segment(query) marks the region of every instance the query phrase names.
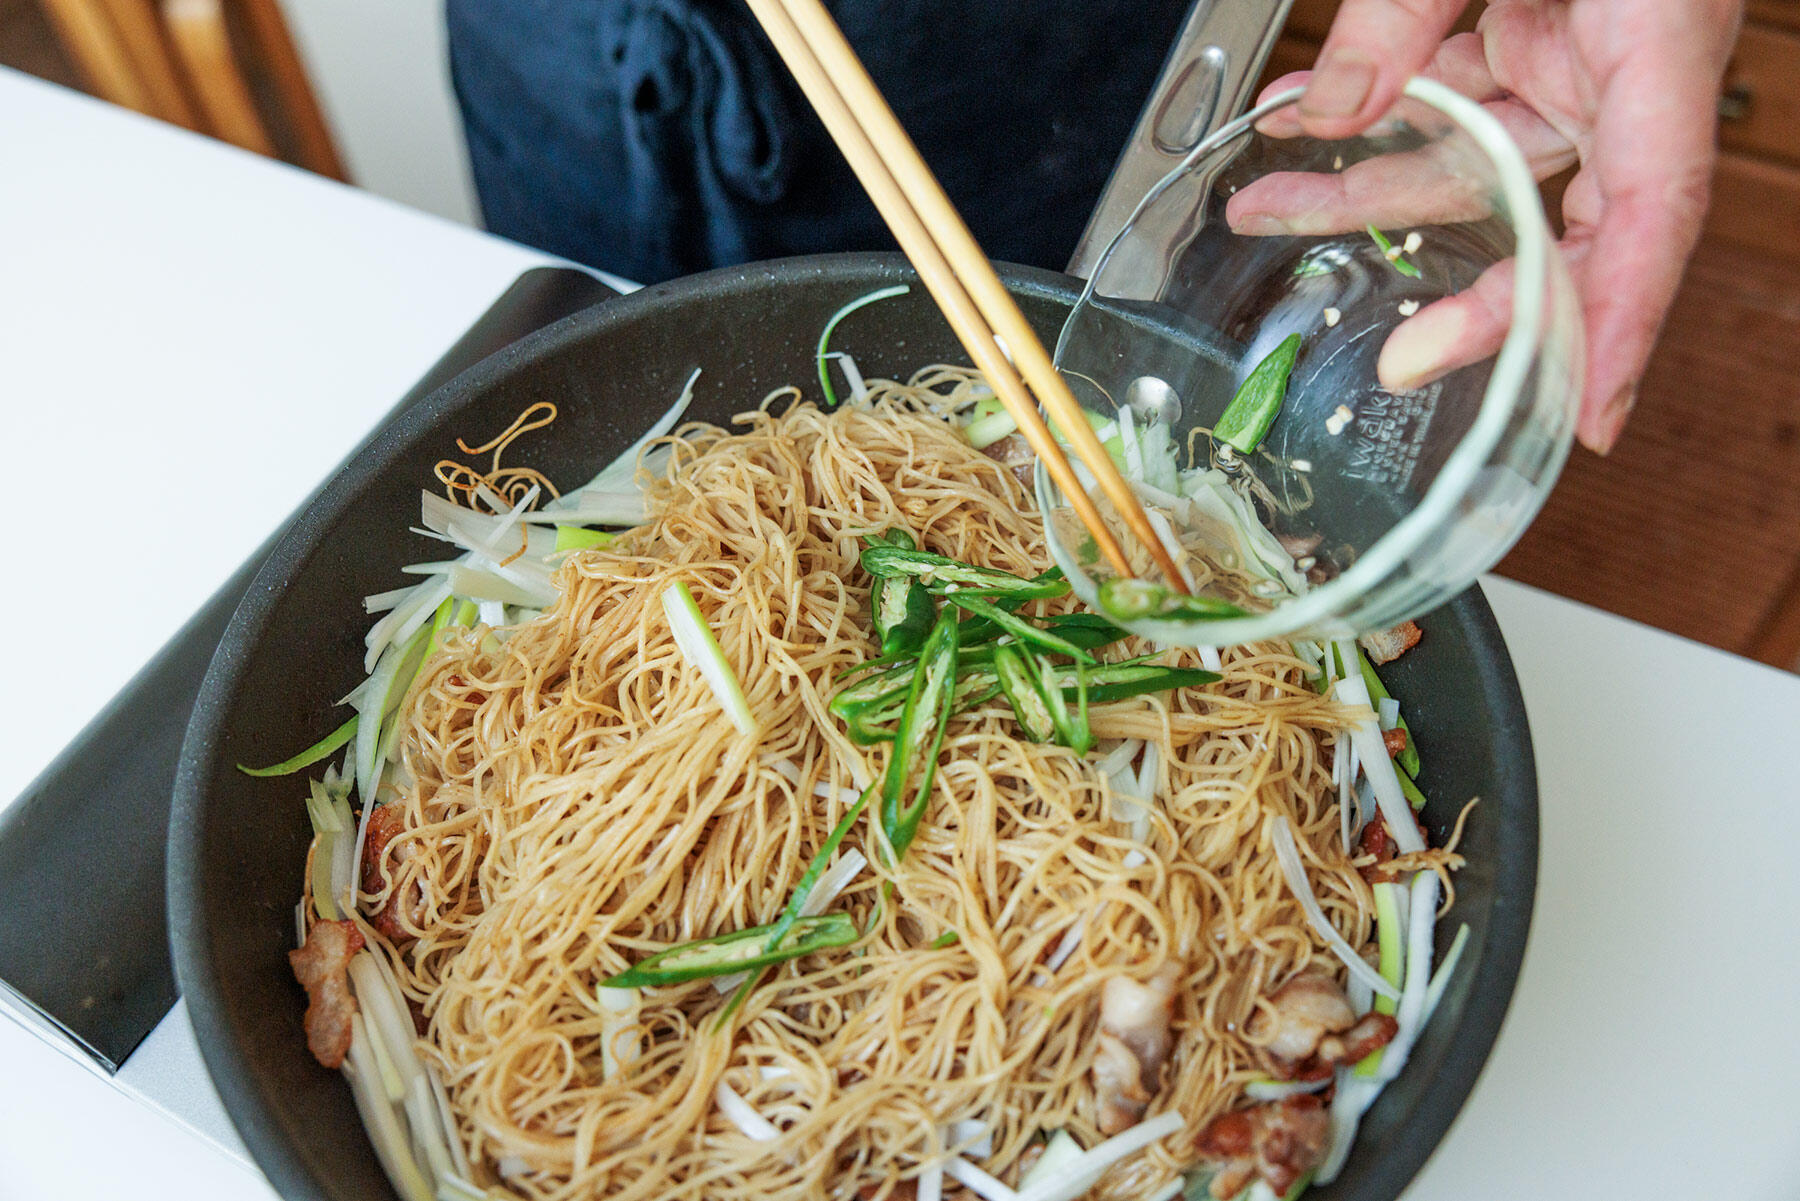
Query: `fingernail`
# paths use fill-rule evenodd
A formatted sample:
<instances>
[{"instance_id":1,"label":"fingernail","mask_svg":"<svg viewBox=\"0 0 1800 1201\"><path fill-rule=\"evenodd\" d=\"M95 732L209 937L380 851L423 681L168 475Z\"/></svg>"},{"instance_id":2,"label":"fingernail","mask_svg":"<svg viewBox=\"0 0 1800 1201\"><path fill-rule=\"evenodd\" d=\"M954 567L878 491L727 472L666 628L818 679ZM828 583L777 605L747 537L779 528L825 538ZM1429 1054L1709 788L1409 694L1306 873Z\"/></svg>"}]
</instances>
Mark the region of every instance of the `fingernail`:
<instances>
[{"instance_id":1,"label":"fingernail","mask_svg":"<svg viewBox=\"0 0 1800 1201\"><path fill-rule=\"evenodd\" d=\"M1332 118L1355 116L1367 100L1376 80L1376 63L1361 50L1354 47L1343 47L1331 51L1318 65L1299 103L1300 112L1305 116Z\"/></svg>"},{"instance_id":2,"label":"fingernail","mask_svg":"<svg viewBox=\"0 0 1800 1201\"><path fill-rule=\"evenodd\" d=\"M1231 227L1234 233L1252 236L1270 236L1287 235L1295 232L1292 226L1280 218L1268 213L1251 213L1239 218L1234 218L1231 222Z\"/></svg>"},{"instance_id":3,"label":"fingernail","mask_svg":"<svg viewBox=\"0 0 1800 1201\"><path fill-rule=\"evenodd\" d=\"M1377 368L1378 378L1383 387L1393 391L1410 391L1440 374L1446 361L1446 356L1460 346L1467 323L1464 311L1457 305L1427 308L1404 322L1389 336L1380 353Z\"/></svg>"},{"instance_id":4,"label":"fingernail","mask_svg":"<svg viewBox=\"0 0 1800 1201\"><path fill-rule=\"evenodd\" d=\"M1608 454L1617 443L1637 399L1637 385L1634 381L1622 387L1607 401L1602 411L1600 422L1600 444L1595 448L1599 454Z\"/></svg>"}]
</instances>

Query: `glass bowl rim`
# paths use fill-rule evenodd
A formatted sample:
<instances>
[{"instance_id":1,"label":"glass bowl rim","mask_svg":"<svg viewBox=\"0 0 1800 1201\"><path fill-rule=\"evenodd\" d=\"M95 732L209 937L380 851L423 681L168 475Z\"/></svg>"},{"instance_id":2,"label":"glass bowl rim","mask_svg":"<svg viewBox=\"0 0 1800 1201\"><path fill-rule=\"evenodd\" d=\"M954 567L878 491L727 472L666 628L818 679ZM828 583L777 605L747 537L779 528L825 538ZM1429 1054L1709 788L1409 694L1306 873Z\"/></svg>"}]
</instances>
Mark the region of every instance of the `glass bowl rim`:
<instances>
[{"instance_id":1,"label":"glass bowl rim","mask_svg":"<svg viewBox=\"0 0 1800 1201\"><path fill-rule=\"evenodd\" d=\"M1416 506L1382 535L1344 573L1264 613L1184 626L1219 638L1193 645L1234 645L1284 636L1353 610L1358 598L1368 596L1436 530L1448 522L1502 438L1516 408L1537 347L1544 320L1543 300L1555 260L1550 232L1534 178L1518 146L1495 117L1477 103L1436 80L1415 76L1406 83L1402 93L1452 118L1493 163L1516 237L1511 321L1483 395L1478 414ZM1305 89L1297 86L1269 97L1203 140L1147 193L1097 262L1077 304L1089 301L1105 261L1130 230L1132 222L1200 159L1247 132L1264 117L1299 100ZM1052 554L1070 577L1093 582L1047 529ZM1040 461L1034 478L1041 511L1049 515L1049 476ZM1564 456L1573 437L1573 422L1558 439L1555 456ZM1577 356L1572 393L1579 397L1581 365Z\"/></svg>"}]
</instances>

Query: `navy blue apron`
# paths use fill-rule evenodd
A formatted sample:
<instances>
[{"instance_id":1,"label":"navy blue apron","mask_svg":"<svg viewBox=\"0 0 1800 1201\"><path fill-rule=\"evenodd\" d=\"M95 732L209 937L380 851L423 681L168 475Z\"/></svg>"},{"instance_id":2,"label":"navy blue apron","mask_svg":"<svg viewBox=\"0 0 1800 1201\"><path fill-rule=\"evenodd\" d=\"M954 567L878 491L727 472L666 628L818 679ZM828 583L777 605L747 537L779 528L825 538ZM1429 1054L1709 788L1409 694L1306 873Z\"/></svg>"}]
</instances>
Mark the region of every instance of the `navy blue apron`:
<instances>
[{"instance_id":1,"label":"navy blue apron","mask_svg":"<svg viewBox=\"0 0 1800 1201\"><path fill-rule=\"evenodd\" d=\"M495 233L647 283L721 265L826 250L891 249L894 242L741 0L447 0L450 61L485 222ZM1064 267L1187 8L1187 0L835 0L832 9L875 79L990 257L1059 269Z\"/></svg>"}]
</instances>

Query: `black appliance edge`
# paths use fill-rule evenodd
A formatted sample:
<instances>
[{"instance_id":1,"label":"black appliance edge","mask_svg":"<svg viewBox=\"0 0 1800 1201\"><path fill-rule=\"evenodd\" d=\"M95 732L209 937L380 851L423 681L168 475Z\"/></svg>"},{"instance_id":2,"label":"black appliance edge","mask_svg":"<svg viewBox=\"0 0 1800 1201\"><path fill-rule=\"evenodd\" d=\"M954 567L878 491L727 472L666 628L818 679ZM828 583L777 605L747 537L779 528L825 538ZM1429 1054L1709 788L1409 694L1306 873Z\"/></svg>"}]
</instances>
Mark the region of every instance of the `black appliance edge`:
<instances>
[{"instance_id":1,"label":"black appliance edge","mask_svg":"<svg viewBox=\"0 0 1800 1201\"><path fill-rule=\"evenodd\" d=\"M194 699L226 627L260 567L293 519L290 515L0 816L0 990L51 1024L107 1072L115 1072L172 1007L178 996L169 950L165 897L167 826L176 767ZM372 431L470 366L543 327L619 293L583 270L547 265L523 273L382 418L369 424ZM362 443L344 461L363 454ZM310 495L295 514L314 503Z\"/></svg>"}]
</instances>

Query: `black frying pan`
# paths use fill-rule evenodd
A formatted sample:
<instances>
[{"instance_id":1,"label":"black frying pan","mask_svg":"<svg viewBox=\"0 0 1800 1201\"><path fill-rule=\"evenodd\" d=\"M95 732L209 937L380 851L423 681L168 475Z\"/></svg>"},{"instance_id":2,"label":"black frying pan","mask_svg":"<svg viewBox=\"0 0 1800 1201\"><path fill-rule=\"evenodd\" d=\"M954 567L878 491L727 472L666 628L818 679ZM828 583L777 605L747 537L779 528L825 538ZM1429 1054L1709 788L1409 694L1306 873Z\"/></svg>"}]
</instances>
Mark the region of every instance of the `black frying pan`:
<instances>
[{"instance_id":1,"label":"black frying pan","mask_svg":"<svg viewBox=\"0 0 1800 1201\"><path fill-rule=\"evenodd\" d=\"M578 313L485 360L387 423L282 537L235 615L209 670L182 749L169 842L169 918L179 982L210 1071L245 1142L277 1190L296 1201L384 1198L392 1195L360 1126L345 1082L311 1060L300 1025L304 999L286 964L310 828L295 780L249 780L231 765L280 760L343 720L329 705L362 679L363 595L393 588L401 565L433 556L433 544L408 532L433 464L462 436L488 436L537 399L559 405L554 437L535 436L515 453L559 482L579 482L627 448L671 401L695 366L704 368L689 417L721 422L785 383L818 397L814 347L823 322L843 303L874 288L914 279L897 255L832 255L732 268L656 286ZM1454 921L1441 924L1440 954L1459 921L1472 927L1461 969L1405 1071L1369 1113L1345 1172L1318 1198L1387 1201L1397 1195L1430 1154L1469 1093L1501 1024L1525 946L1537 866L1536 776L1523 704L1506 650L1486 603L1474 588L1423 621L1425 641L1390 670L1425 759L1426 821L1440 838L1469 796L1483 798L1467 827ZM837 339L869 375L904 376L929 361L967 361L929 299L918 289L860 312ZM1047 341L1077 293L1077 281L1053 273L1005 267L1001 273Z\"/></svg>"}]
</instances>

